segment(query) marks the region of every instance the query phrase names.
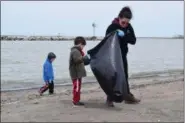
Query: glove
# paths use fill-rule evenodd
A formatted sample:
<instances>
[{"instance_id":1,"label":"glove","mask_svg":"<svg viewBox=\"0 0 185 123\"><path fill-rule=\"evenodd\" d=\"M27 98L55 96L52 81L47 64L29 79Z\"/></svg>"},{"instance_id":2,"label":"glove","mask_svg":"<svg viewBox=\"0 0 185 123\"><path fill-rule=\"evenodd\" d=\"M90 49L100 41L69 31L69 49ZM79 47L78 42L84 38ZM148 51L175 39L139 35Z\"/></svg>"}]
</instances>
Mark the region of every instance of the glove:
<instances>
[{"instance_id":1,"label":"glove","mask_svg":"<svg viewBox=\"0 0 185 123\"><path fill-rule=\"evenodd\" d=\"M91 60L89 55L88 54L83 57L84 65L89 65Z\"/></svg>"},{"instance_id":2,"label":"glove","mask_svg":"<svg viewBox=\"0 0 185 123\"><path fill-rule=\"evenodd\" d=\"M118 29L117 32L118 36L123 37L125 34L122 30Z\"/></svg>"},{"instance_id":3,"label":"glove","mask_svg":"<svg viewBox=\"0 0 185 123\"><path fill-rule=\"evenodd\" d=\"M84 55L89 59L90 59L90 55L88 54Z\"/></svg>"}]
</instances>

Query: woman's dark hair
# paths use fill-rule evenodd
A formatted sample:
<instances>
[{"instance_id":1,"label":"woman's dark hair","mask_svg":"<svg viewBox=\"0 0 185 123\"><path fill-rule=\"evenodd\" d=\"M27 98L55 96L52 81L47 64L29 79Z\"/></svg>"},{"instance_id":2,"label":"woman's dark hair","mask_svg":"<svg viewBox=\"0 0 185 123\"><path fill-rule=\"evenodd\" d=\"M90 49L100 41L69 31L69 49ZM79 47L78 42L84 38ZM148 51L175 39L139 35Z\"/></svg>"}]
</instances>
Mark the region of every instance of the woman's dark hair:
<instances>
[{"instance_id":1,"label":"woman's dark hair","mask_svg":"<svg viewBox=\"0 0 185 123\"><path fill-rule=\"evenodd\" d=\"M51 53L48 53L48 59L50 60L57 57L56 56L53 52L49 52Z\"/></svg>"},{"instance_id":2,"label":"woman's dark hair","mask_svg":"<svg viewBox=\"0 0 185 123\"><path fill-rule=\"evenodd\" d=\"M120 18L125 18L132 19L132 12L130 8L131 7L125 6L127 7L123 7L120 12L118 16Z\"/></svg>"},{"instance_id":3,"label":"woman's dark hair","mask_svg":"<svg viewBox=\"0 0 185 123\"><path fill-rule=\"evenodd\" d=\"M76 37L74 41L74 45L80 45L78 44L86 45L86 41L84 37L80 36Z\"/></svg>"}]
</instances>

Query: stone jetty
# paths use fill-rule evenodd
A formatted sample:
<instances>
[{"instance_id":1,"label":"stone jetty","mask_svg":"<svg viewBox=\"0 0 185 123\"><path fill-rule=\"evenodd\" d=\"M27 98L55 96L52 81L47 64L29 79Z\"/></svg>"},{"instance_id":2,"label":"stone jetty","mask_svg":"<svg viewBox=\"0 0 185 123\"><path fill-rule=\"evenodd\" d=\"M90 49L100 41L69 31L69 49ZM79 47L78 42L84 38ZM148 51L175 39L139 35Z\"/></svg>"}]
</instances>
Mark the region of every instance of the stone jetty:
<instances>
[{"instance_id":1,"label":"stone jetty","mask_svg":"<svg viewBox=\"0 0 185 123\"><path fill-rule=\"evenodd\" d=\"M67 41L74 40L75 38L75 36L31 36L15 35L1 35L1 41ZM87 40L101 40L104 38L102 37L97 37L91 36L91 37L89 36L87 37L83 37Z\"/></svg>"},{"instance_id":2,"label":"stone jetty","mask_svg":"<svg viewBox=\"0 0 185 123\"><path fill-rule=\"evenodd\" d=\"M32 36L16 35L1 35L1 41L70 41L75 39L75 36ZM176 35L178 36L168 37L138 37L136 38L147 39L184 39L184 36L182 35ZM93 41L98 41L103 39L105 37L101 36L96 37L94 36L88 36L84 37L86 40Z\"/></svg>"}]
</instances>

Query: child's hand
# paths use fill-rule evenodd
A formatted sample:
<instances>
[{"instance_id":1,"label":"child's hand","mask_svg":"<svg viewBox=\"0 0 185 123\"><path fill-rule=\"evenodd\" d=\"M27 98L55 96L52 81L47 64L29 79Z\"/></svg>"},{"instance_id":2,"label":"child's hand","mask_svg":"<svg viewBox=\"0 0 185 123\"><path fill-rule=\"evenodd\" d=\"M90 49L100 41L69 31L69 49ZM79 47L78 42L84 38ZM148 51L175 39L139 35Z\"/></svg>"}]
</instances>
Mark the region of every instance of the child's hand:
<instances>
[{"instance_id":1,"label":"child's hand","mask_svg":"<svg viewBox=\"0 0 185 123\"><path fill-rule=\"evenodd\" d=\"M89 64L91 60L89 55L88 54L83 57L84 65L89 65Z\"/></svg>"}]
</instances>

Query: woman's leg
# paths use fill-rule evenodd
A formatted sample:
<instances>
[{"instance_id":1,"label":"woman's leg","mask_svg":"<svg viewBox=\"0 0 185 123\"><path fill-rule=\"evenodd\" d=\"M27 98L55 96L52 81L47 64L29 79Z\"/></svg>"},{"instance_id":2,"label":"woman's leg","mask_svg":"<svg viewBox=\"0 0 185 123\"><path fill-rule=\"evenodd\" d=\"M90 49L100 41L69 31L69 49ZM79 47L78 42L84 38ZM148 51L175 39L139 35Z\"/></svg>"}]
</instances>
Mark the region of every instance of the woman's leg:
<instances>
[{"instance_id":1,"label":"woman's leg","mask_svg":"<svg viewBox=\"0 0 185 123\"><path fill-rule=\"evenodd\" d=\"M127 56L123 56L124 72L125 70L126 83L128 91L127 90L128 94L128 97L124 100L128 103L136 103L140 102L140 100L134 97L134 95L130 92L130 88L128 78L128 65Z\"/></svg>"},{"instance_id":2,"label":"woman's leg","mask_svg":"<svg viewBox=\"0 0 185 123\"><path fill-rule=\"evenodd\" d=\"M130 94L130 89L128 79L128 65L127 56L123 56L123 62L125 75L126 79L126 83L127 87L128 91L127 89L128 94Z\"/></svg>"}]
</instances>

